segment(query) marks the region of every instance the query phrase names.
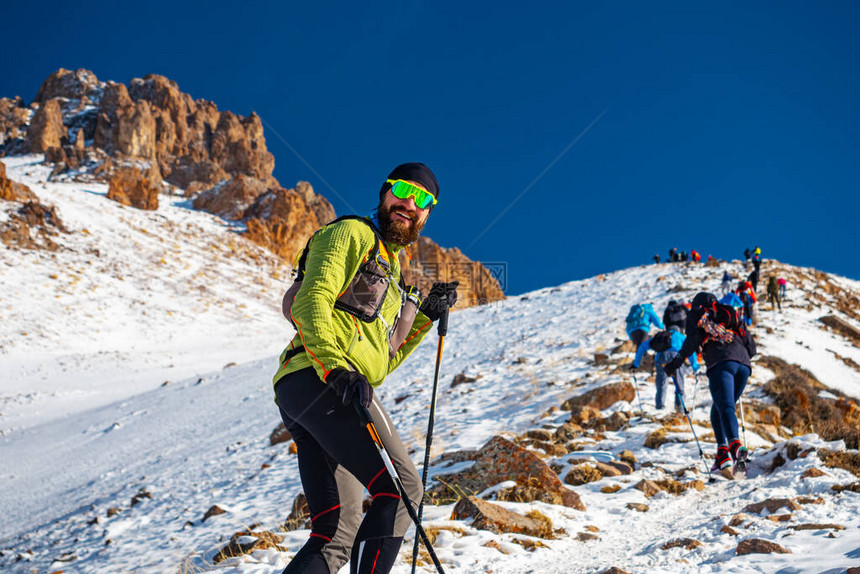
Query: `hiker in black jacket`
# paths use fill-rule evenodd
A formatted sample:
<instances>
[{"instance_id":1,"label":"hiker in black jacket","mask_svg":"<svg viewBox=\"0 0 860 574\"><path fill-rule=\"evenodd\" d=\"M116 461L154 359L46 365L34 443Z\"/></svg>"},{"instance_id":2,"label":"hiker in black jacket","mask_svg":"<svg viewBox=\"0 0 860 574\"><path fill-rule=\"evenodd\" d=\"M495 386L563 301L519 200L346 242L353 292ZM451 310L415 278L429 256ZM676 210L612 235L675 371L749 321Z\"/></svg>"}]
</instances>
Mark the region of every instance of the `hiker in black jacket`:
<instances>
[{"instance_id":1,"label":"hiker in black jacket","mask_svg":"<svg viewBox=\"0 0 860 574\"><path fill-rule=\"evenodd\" d=\"M663 314L663 322L666 329L673 325L678 327L679 330L683 332L686 326L687 310L683 304L674 300L670 300Z\"/></svg>"},{"instance_id":2,"label":"hiker in black jacket","mask_svg":"<svg viewBox=\"0 0 860 574\"><path fill-rule=\"evenodd\" d=\"M712 293L701 292L694 297L686 325L686 339L678 355L664 367L667 374L671 375L693 354L701 347L709 381L709 388L713 402L710 414L711 421L718 447L716 459L712 470L718 470L730 477L732 462L744 464L748 454L746 447L740 444L738 422L735 412L735 405L741 396L751 372L751 358L756 352L755 342L748 330L738 327L744 334L726 329L723 325L715 325L707 313L708 308L713 308L717 300Z\"/></svg>"}]
</instances>

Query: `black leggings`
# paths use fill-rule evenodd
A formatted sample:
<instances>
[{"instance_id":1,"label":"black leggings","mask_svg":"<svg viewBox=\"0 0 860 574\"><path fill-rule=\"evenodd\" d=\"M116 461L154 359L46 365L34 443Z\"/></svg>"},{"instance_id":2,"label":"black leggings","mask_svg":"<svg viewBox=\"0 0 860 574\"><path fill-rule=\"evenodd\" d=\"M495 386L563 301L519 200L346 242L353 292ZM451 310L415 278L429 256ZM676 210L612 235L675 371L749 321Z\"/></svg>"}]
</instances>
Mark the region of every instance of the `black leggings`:
<instances>
[{"instance_id":1,"label":"black leggings","mask_svg":"<svg viewBox=\"0 0 860 574\"><path fill-rule=\"evenodd\" d=\"M299 469L312 520L312 531L309 539L283 573L290 574L295 572L328 574L337 572L348 558L351 562L351 573L386 574L394 564L404 535L411 522L394 483L385 468L377 449L352 406L344 406L312 369L308 368L284 376L276 386L276 397L284 423L296 441ZM411 500L417 504L423 495L417 471L378 400L374 398L370 410L380 435ZM364 488L373 496L371 506L358 527Z\"/></svg>"}]
</instances>

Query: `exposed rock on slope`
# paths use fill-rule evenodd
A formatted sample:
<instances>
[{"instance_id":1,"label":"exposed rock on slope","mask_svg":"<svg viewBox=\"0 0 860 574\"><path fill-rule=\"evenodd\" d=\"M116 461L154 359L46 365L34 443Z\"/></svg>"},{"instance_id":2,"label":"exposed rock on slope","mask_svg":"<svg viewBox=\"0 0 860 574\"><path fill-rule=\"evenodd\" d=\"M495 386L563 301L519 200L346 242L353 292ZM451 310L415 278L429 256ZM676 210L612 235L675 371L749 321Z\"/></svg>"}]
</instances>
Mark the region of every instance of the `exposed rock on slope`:
<instances>
[{"instance_id":1,"label":"exposed rock on slope","mask_svg":"<svg viewBox=\"0 0 860 574\"><path fill-rule=\"evenodd\" d=\"M46 161L54 164L52 178L110 182L109 198L141 209L156 209L163 181L183 189L186 196L193 198L194 207L228 219L247 223L247 238L291 261L313 231L336 217L332 205L306 182L299 182L294 189L284 189L273 176L274 156L267 150L261 118L253 112L246 117L218 109L215 103L182 93L175 82L155 73L123 83L100 81L91 71L58 69L44 81L29 109L20 98L0 100L0 156L44 152ZM443 249L429 239L423 238L410 249L411 263L405 262L404 271L408 282L417 283L425 294L434 281L460 280L462 307L504 298L499 283L483 265L471 261L457 249Z\"/></svg>"}]
</instances>

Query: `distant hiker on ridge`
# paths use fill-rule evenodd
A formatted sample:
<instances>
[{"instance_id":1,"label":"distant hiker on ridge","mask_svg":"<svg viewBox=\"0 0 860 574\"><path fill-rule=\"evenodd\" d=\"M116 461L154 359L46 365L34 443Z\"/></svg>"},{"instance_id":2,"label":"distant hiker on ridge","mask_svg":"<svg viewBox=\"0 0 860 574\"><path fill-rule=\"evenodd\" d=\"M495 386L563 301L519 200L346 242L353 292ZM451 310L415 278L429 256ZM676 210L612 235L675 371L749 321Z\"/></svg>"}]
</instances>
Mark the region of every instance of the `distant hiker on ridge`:
<instances>
[{"instance_id":1,"label":"distant hiker on ridge","mask_svg":"<svg viewBox=\"0 0 860 574\"><path fill-rule=\"evenodd\" d=\"M722 472L724 476L733 477L736 472L744 471L748 452L739 439L739 428L735 408L751 373L751 359L756 353L755 341L749 331L743 327L736 311L717 302L713 294L701 292L693 298L691 311L686 326L686 338L678 355L663 367L670 377L682 366L685 359L691 356L701 347L709 381L709 388L713 402L710 414L711 421L718 447L713 470ZM736 464L732 470L732 460Z\"/></svg>"},{"instance_id":2,"label":"distant hiker on ridge","mask_svg":"<svg viewBox=\"0 0 860 574\"><path fill-rule=\"evenodd\" d=\"M781 299L785 297L787 281L784 277L779 277L778 281L779 289L779 295Z\"/></svg>"},{"instance_id":3,"label":"distant hiker on ridge","mask_svg":"<svg viewBox=\"0 0 860 574\"><path fill-rule=\"evenodd\" d=\"M286 427L296 442L298 464L311 519L311 535L283 572L287 574L329 574L337 572L349 561L352 574L387 574L395 562L411 520L373 439L361 423L356 405L369 409L386 449L402 481L405 493L417 505L423 495L421 478L374 391L415 349L441 314L443 297L451 307L457 300L456 283L435 283L421 306L413 289L403 286L397 252L417 239L438 199L439 187L432 171L422 163L406 163L395 168L382 184L376 215L367 218L348 216L324 226L312 236L302 256L304 273L294 300L285 295L284 313L294 324L298 332L281 355L274 379L276 402ZM362 521L362 507L365 488L373 499ZM398 321L405 321L402 337L397 341Z\"/></svg>"},{"instance_id":4,"label":"distant hiker on ridge","mask_svg":"<svg viewBox=\"0 0 860 574\"><path fill-rule=\"evenodd\" d=\"M751 256L751 251L749 248L745 248L744 253L744 255L745 261L749 261Z\"/></svg>"},{"instance_id":5,"label":"distant hiker on ridge","mask_svg":"<svg viewBox=\"0 0 860 574\"><path fill-rule=\"evenodd\" d=\"M753 289L752 284L748 281L741 281L738 286L737 293L743 304L743 318L746 325L751 326L754 320L755 310L754 312L754 307L757 302L757 298Z\"/></svg>"},{"instance_id":6,"label":"distant hiker on ridge","mask_svg":"<svg viewBox=\"0 0 860 574\"><path fill-rule=\"evenodd\" d=\"M781 304L779 292L779 286L777 280L775 276L770 276L768 282L767 289L767 293L768 299L771 304L773 309L776 309L777 307L781 313Z\"/></svg>"},{"instance_id":7,"label":"distant hiker on ridge","mask_svg":"<svg viewBox=\"0 0 860 574\"><path fill-rule=\"evenodd\" d=\"M661 330L665 328L650 303L644 303L632 305L625 320L627 335L637 348L647 337L652 324L656 326Z\"/></svg>"},{"instance_id":8,"label":"distant hiker on ridge","mask_svg":"<svg viewBox=\"0 0 860 574\"><path fill-rule=\"evenodd\" d=\"M659 264L660 262L660 258L659 254L655 254L653 257L655 264Z\"/></svg>"},{"instance_id":9,"label":"distant hiker on ridge","mask_svg":"<svg viewBox=\"0 0 860 574\"><path fill-rule=\"evenodd\" d=\"M678 256L677 248L674 247L669 250L669 261L672 262L676 262L677 260L677 254Z\"/></svg>"}]
</instances>

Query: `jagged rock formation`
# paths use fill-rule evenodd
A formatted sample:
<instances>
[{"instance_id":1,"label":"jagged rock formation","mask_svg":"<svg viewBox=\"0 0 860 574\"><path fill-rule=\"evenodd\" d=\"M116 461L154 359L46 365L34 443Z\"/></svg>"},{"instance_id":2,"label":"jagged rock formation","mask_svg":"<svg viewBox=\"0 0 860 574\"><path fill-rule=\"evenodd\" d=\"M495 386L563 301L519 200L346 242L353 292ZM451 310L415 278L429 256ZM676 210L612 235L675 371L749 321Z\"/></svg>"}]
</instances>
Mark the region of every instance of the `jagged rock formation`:
<instances>
[{"instance_id":1,"label":"jagged rock formation","mask_svg":"<svg viewBox=\"0 0 860 574\"><path fill-rule=\"evenodd\" d=\"M458 306L473 306L504 299L504 294L498 281L492 274L489 269L480 263L471 261L457 248L443 248L428 238L422 236L418 241L404 250L400 259L406 283L418 286L422 293L428 293L434 281L460 281Z\"/></svg>"},{"instance_id":2,"label":"jagged rock formation","mask_svg":"<svg viewBox=\"0 0 860 574\"><path fill-rule=\"evenodd\" d=\"M254 113L246 117L219 110L215 104L180 91L175 81L153 73L125 84L99 80L92 71L60 69L46 78L29 108L20 97L0 99L0 157L25 153L45 153L45 161L55 165L51 177L111 183L108 198L143 209L156 209L164 181L183 190L196 208L247 224L247 238L291 261L313 231L336 217L333 207L306 182L299 181L293 189L284 189L273 176L274 156L267 150L261 118ZM443 249L426 237L409 248L409 259L402 262L407 282L417 285L426 293L434 281L460 280L460 306L469 306L504 298L499 283L483 265L471 261L457 249Z\"/></svg>"}]
</instances>

